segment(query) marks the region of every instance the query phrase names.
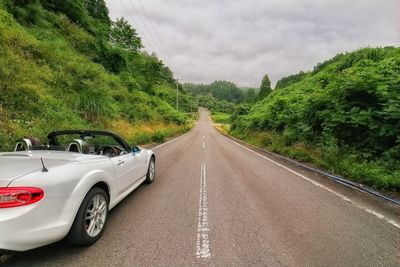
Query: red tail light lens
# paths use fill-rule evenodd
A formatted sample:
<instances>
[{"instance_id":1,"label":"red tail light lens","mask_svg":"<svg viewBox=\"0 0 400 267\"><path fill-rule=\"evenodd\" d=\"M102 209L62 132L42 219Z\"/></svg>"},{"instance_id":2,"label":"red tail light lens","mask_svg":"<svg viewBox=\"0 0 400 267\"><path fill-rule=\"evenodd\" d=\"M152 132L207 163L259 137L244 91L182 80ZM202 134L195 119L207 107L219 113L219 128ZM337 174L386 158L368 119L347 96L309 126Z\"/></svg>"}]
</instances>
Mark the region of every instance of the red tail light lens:
<instances>
[{"instance_id":1,"label":"red tail light lens","mask_svg":"<svg viewBox=\"0 0 400 267\"><path fill-rule=\"evenodd\" d=\"M42 199L44 195L44 191L42 189L33 187L0 187L0 208L6 208L22 206L31 204L37 202Z\"/></svg>"}]
</instances>

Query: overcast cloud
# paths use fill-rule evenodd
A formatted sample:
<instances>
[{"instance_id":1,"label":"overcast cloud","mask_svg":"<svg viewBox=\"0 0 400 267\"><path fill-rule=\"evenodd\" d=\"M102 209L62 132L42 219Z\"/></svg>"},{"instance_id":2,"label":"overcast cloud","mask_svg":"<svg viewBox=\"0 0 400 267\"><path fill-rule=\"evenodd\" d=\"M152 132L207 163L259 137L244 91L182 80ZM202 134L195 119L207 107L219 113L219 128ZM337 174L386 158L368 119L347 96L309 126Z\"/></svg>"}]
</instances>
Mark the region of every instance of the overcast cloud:
<instances>
[{"instance_id":1,"label":"overcast cloud","mask_svg":"<svg viewBox=\"0 0 400 267\"><path fill-rule=\"evenodd\" d=\"M241 86L259 86L262 76L268 73L274 85L279 78L305 70L310 70L315 65L341 52L354 50L361 47L395 45L400 44L400 4L399 0L183 0L107 0L111 17L115 18L124 16L139 32L147 51L155 51L166 64L175 66L175 76L186 82L208 83L218 79L230 80ZM159 43L148 17L152 21L165 48ZM140 4L144 7L145 13Z\"/></svg>"}]
</instances>

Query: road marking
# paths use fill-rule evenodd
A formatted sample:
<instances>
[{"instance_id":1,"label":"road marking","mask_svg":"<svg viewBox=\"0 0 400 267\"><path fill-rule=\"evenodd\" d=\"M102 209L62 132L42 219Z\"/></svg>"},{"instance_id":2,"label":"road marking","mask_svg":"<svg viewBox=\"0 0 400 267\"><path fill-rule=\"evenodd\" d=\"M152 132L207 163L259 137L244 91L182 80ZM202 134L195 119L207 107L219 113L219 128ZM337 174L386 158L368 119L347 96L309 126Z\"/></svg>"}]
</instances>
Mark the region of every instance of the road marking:
<instances>
[{"instance_id":1,"label":"road marking","mask_svg":"<svg viewBox=\"0 0 400 267\"><path fill-rule=\"evenodd\" d=\"M198 226L196 248L196 258L210 258L211 256L210 243L208 233L209 233L208 210L208 199L207 184L206 167L204 162L201 166L200 189L199 207L198 216Z\"/></svg>"},{"instance_id":2,"label":"road marking","mask_svg":"<svg viewBox=\"0 0 400 267\"><path fill-rule=\"evenodd\" d=\"M229 138L223 135L222 136L224 137L228 140L237 145L261 157L282 168L290 172L311 183L314 185L319 187L333 194L350 203L356 207L383 220L399 229L400 229L400 223L388 218L382 214L380 213L367 208L355 201L350 199L347 197L321 184L285 166L259 153L254 151L247 147L241 144L236 142Z\"/></svg>"},{"instance_id":3,"label":"road marking","mask_svg":"<svg viewBox=\"0 0 400 267\"><path fill-rule=\"evenodd\" d=\"M202 144L202 148L205 149L205 142L203 140Z\"/></svg>"}]
</instances>

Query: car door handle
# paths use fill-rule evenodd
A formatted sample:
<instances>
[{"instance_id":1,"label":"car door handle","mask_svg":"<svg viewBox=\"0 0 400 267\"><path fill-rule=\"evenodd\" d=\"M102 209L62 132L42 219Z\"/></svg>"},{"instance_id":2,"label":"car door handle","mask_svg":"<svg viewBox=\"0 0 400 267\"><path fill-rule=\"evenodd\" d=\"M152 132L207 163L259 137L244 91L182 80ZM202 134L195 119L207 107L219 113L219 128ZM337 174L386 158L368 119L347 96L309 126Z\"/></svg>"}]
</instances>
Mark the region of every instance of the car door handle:
<instances>
[{"instance_id":1,"label":"car door handle","mask_svg":"<svg viewBox=\"0 0 400 267\"><path fill-rule=\"evenodd\" d=\"M122 160L121 160L119 161L118 161L117 165L120 166L124 164L126 162Z\"/></svg>"}]
</instances>

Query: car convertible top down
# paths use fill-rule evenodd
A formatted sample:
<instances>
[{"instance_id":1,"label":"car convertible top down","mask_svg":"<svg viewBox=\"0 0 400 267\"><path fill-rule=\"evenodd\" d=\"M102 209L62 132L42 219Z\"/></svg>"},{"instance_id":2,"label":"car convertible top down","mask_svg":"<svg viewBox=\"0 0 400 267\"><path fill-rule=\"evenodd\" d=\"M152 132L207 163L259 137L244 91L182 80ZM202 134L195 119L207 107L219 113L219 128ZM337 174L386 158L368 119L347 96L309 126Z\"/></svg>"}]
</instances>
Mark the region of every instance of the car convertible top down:
<instances>
[{"instance_id":1,"label":"car convertible top down","mask_svg":"<svg viewBox=\"0 0 400 267\"><path fill-rule=\"evenodd\" d=\"M91 130L65 130L52 132L48 136L48 143L42 144L38 138L26 138L16 144L14 152L6 152L0 153L0 251L24 251L52 243L60 240L66 237L71 244L88 245L94 243L100 238L107 220L108 211L142 183L152 183L155 177L155 156L153 151L130 145L121 137L111 132Z\"/></svg>"}]
</instances>

